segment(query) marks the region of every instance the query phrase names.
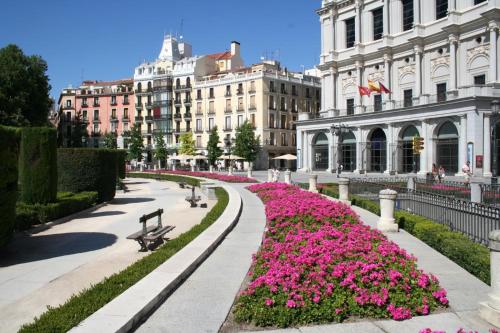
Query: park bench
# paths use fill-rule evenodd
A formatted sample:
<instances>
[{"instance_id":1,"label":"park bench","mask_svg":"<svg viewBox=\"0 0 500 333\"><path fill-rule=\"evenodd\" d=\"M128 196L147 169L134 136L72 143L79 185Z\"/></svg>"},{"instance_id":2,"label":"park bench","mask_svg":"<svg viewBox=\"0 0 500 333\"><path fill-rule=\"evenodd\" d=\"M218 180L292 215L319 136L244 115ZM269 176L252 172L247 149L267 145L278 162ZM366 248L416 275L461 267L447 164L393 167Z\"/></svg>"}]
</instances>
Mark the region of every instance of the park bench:
<instances>
[{"instance_id":1,"label":"park bench","mask_svg":"<svg viewBox=\"0 0 500 333\"><path fill-rule=\"evenodd\" d=\"M182 182L177 183L179 184L179 187L183 189L186 188L186 183Z\"/></svg>"},{"instance_id":2,"label":"park bench","mask_svg":"<svg viewBox=\"0 0 500 333\"><path fill-rule=\"evenodd\" d=\"M140 251L147 251L148 249L152 249L152 245L154 245L159 242L159 244L163 243L163 236L175 228L174 226L162 226L161 215L163 213L163 209L158 209L157 211L144 215L139 219L139 223L142 223L143 226L141 230L130 235L126 237L129 239L136 240L141 247ZM153 217L158 217L158 225L153 225L147 226L147 221Z\"/></svg>"},{"instance_id":3,"label":"park bench","mask_svg":"<svg viewBox=\"0 0 500 333\"><path fill-rule=\"evenodd\" d=\"M195 188L193 185L191 188L192 192L190 196L186 196L185 200L190 203L190 207L192 208L197 207L197 202L201 200L201 196L198 195L197 197L195 194Z\"/></svg>"}]
</instances>

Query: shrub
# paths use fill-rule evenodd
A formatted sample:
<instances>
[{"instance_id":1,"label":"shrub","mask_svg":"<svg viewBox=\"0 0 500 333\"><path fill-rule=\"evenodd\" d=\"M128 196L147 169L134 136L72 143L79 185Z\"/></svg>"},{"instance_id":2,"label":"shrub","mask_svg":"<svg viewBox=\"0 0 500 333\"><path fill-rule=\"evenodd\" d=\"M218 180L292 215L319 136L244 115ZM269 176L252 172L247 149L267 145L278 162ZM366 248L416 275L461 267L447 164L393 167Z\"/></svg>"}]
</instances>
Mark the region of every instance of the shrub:
<instances>
[{"instance_id":1,"label":"shrub","mask_svg":"<svg viewBox=\"0 0 500 333\"><path fill-rule=\"evenodd\" d=\"M127 151L125 150L117 150L117 172L118 176L120 179L124 179L126 176L126 163Z\"/></svg>"},{"instance_id":2,"label":"shrub","mask_svg":"<svg viewBox=\"0 0 500 333\"><path fill-rule=\"evenodd\" d=\"M200 224L196 225L186 232L171 240L147 256L141 259L120 272L116 273L76 295L74 295L62 305L52 308L33 321L35 322L23 326L19 331L23 333L32 332L49 332L53 333L62 332L66 332L75 326L129 288L179 251L217 220L222 215L229 201L229 197L226 191L221 188L216 188L217 203L203 219Z\"/></svg>"},{"instance_id":3,"label":"shrub","mask_svg":"<svg viewBox=\"0 0 500 333\"><path fill-rule=\"evenodd\" d=\"M98 197L97 192L81 192L76 194L65 192L60 192L57 196L57 200L55 203L41 204L34 204L32 205L21 202L18 203L16 209L16 229L21 230L27 229L34 225L41 224L60 218L64 217L91 207L96 204Z\"/></svg>"},{"instance_id":4,"label":"shrub","mask_svg":"<svg viewBox=\"0 0 500 333\"><path fill-rule=\"evenodd\" d=\"M98 191L98 202L108 201L114 198L116 189L117 169L117 150L103 149L75 148L60 148L58 151L58 168L59 172L58 183L58 187L59 191L66 191L76 193L86 191Z\"/></svg>"},{"instance_id":5,"label":"shrub","mask_svg":"<svg viewBox=\"0 0 500 333\"><path fill-rule=\"evenodd\" d=\"M130 178L142 178L169 181L180 183L185 183L192 186L196 186L199 187L200 185L200 180L195 178L188 177L176 175L164 174L141 173L129 173L126 175Z\"/></svg>"},{"instance_id":6,"label":"shrub","mask_svg":"<svg viewBox=\"0 0 500 333\"><path fill-rule=\"evenodd\" d=\"M19 137L19 130L8 127L0 126L0 140L1 144L0 149L0 220L0 247L3 247L10 239L14 230L15 220L15 210L17 197L18 169Z\"/></svg>"},{"instance_id":7,"label":"shrub","mask_svg":"<svg viewBox=\"0 0 500 333\"><path fill-rule=\"evenodd\" d=\"M57 189L57 132L55 129L42 127L27 127L21 129L21 144L19 162L19 180L21 188L21 200L29 204L38 203L47 203L56 201Z\"/></svg>"}]
</instances>

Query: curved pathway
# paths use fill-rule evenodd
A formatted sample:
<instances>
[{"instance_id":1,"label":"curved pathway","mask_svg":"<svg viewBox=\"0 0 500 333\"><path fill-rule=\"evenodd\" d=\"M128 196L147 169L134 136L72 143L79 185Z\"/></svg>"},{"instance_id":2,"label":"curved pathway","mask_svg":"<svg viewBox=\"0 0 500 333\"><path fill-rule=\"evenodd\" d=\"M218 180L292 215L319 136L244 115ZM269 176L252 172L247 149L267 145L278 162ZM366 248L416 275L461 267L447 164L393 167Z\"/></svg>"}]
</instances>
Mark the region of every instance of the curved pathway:
<instances>
[{"instance_id":1,"label":"curved pathway","mask_svg":"<svg viewBox=\"0 0 500 333\"><path fill-rule=\"evenodd\" d=\"M265 216L264 207L259 198L245 189L248 184L234 184L233 187L240 193L243 203L243 209L238 223L217 248L175 292L138 328L136 332L167 332L171 333L180 332L186 333L217 332L225 320L243 281L251 265L251 258L260 246L265 226Z\"/></svg>"}]
</instances>

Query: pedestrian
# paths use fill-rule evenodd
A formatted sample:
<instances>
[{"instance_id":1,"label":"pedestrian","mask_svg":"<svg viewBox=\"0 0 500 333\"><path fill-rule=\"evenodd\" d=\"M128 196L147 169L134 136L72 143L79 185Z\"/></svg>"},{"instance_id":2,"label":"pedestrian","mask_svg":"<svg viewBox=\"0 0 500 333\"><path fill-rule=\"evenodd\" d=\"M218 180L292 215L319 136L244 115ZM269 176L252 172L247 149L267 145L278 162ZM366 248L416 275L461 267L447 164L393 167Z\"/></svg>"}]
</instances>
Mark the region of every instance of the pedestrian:
<instances>
[{"instance_id":1,"label":"pedestrian","mask_svg":"<svg viewBox=\"0 0 500 333\"><path fill-rule=\"evenodd\" d=\"M441 164L438 170L438 177L439 183L441 183L445 177L445 170L443 166Z\"/></svg>"},{"instance_id":2,"label":"pedestrian","mask_svg":"<svg viewBox=\"0 0 500 333\"><path fill-rule=\"evenodd\" d=\"M462 168L462 172L464 175L465 179L465 183L468 184L470 183L470 178L472 175L470 167L470 161L467 161Z\"/></svg>"},{"instance_id":3,"label":"pedestrian","mask_svg":"<svg viewBox=\"0 0 500 333\"><path fill-rule=\"evenodd\" d=\"M341 173L343 169L343 167L341 163L340 162L339 160L337 163L337 178L339 178Z\"/></svg>"},{"instance_id":4,"label":"pedestrian","mask_svg":"<svg viewBox=\"0 0 500 333\"><path fill-rule=\"evenodd\" d=\"M433 163L432 168L432 174L433 180L435 180L439 177L438 172L438 171L437 167L435 163Z\"/></svg>"}]
</instances>

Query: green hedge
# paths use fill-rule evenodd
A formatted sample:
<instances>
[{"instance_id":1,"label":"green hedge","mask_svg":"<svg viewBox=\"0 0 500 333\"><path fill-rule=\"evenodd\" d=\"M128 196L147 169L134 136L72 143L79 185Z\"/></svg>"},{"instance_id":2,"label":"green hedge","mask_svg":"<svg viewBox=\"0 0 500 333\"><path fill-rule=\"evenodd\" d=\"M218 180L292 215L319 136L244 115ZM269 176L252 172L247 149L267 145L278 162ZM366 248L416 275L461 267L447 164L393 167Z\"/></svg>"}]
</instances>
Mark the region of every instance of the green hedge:
<instances>
[{"instance_id":1,"label":"green hedge","mask_svg":"<svg viewBox=\"0 0 500 333\"><path fill-rule=\"evenodd\" d=\"M16 230L24 230L29 228L34 225L41 224L60 218L64 217L91 207L96 204L98 197L97 192L82 192L74 194L69 192L60 192L57 196L57 200L55 203L41 204L34 204L32 205L21 202L18 203L16 209Z\"/></svg>"},{"instance_id":2,"label":"green hedge","mask_svg":"<svg viewBox=\"0 0 500 333\"><path fill-rule=\"evenodd\" d=\"M76 193L86 191L98 191L98 202L108 201L114 198L116 189L118 151L109 149L71 148L59 148L58 151L57 161L59 173L58 182L58 190Z\"/></svg>"},{"instance_id":3,"label":"green hedge","mask_svg":"<svg viewBox=\"0 0 500 333\"><path fill-rule=\"evenodd\" d=\"M21 201L31 204L38 203L47 203L56 201L57 191L57 133L56 129L41 127L27 127L21 129L21 145L19 161L19 180L21 188Z\"/></svg>"},{"instance_id":4,"label":"green hedge","mask_svg":"<svg viewBox=\"0 0 500 333\"><path fill-rule=\"evenodd\" d=\"M176 182L178 183L183 182L189 185L199 187L200 185L200 180L198 179L184 176L164 174L142 173L129 173L128 172L127 177L132 178L141 178L161 180Z\"/></svg>"},{"instance_id":5,"label":"green hedge","mask_svg":"<svg viewBox=\"0 0 500 333\"><path fill-rule=\"evenodd\" d=\"M124 179L126 176L126 163L127 151L125 150L118 150L117 153L117 172L118 176L120 179Z\"/></svg>"},{"instance_id":6,"label":"green hedge","mask_svg":"<svg viewBox=\"0 0 500 333\"><path fill-rule=\"evenodd\" d=\"M19 140L20 134L18 129L8 127L0 126L0 186L0 248L7 244L11 237L14 229L15 221L15 210L17 198L18 168Z\"/></svg>"},{"instance_id":7,"label":"green hedge","mask_svg":"<svg viewBox=\"0 0 500 333\"><path fill-rule=\"evenodd\" d=\"M188 231L169 241L152 253L131 265L124 270L109 277L76 295L74 295L62 305L55 308L51 308L32 323L23 326L19 332L49 332L54 333L67 331L74 327L119 295L129 288L179 251L211 225L222 215L229 201L229 197L226 191L221 188L216 188L216 194L218 202L202 220L200 224L194 226Z\"/></svg>"}]
</instances>

